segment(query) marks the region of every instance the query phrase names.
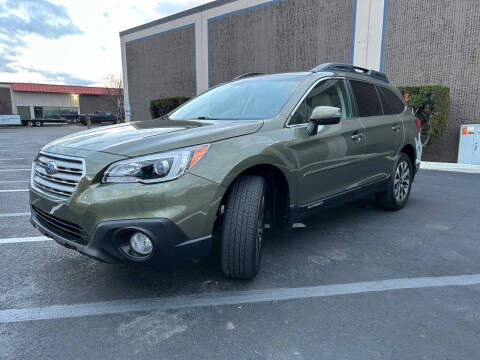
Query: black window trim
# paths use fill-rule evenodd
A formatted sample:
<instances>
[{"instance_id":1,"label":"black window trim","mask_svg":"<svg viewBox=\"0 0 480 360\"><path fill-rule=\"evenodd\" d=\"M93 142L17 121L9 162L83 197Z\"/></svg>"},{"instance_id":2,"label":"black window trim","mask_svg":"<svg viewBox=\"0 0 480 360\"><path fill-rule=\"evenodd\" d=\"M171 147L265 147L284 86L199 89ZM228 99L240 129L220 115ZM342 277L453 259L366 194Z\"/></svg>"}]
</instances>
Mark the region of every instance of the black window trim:
<instances>
[{"instance_id":1,"label":"black window trim","mask_svg":"<svg viewBox=\"0 0 480 360\"><path fill-rule=\"evenodd\" d=\"M396 114L391 114L394 115L399 115L405 112L406 108L408 107L404 99L397 94L393 91L391 90L386 86L378 84L375 84L375 87L381 87L389 91L400 100L404 107L402 111L401 112ZM377 91L378 93L378 88Z\"/></svg>"},{"instance_id":2,"label":"black window trim","mask_svg":"<svg viewBox=\"0 0 480 360\"><path fill-rule=\"evenodd\" d=\"M368 116L369 118L372 117L385 116L385 110L384 110L380 95L377 88L376 89L377 83L372 82L363 80L361 80L354 78L349 78L349 77L345 79L348 80L349 90L350 88L351 93L351 97L352 97L355 104L355 112L356 118L364 118L366 117L361 117L359 113L358 104L350 82L353 81L361 82L366 83L373 86L375 90L382 109L382 114L380 115Z\"/></svg>"},{"instance_id":3,"label":"black window trim","mask_svg":"<svg viewBox=\"0 0 480 360\"><path fill-rule=\"evenodd\" d=\"M347 96L349 96L350 102L350 110L352 117L341 120L349 120L354 118L354 107L352 102L352 98L349 93L350 91L348 82L346 77L340 76L329 76L327 77L323 77L315 81L307 90L302 96L288 116L285 122L284 127L288 128L301 127L306 127L309 123L297 124L290 124L291 119L300 106L305 100L308 95L320 82L328 80L343 80L343 82L347 91Z\"/></svg>"}]
</instances>

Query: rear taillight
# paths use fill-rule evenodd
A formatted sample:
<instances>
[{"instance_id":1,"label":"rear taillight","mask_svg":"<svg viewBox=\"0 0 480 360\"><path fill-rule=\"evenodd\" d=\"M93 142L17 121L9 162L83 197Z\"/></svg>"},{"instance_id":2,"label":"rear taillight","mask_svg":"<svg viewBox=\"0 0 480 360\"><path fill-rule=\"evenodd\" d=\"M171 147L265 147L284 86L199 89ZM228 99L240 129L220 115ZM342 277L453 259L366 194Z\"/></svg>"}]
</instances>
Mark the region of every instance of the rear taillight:
<instances>
[{"instance_id":1,"label":"rear taillight","mask_svg":"<svg viewBox=\"0 0 480 360\"><path fill-rule=\"evenodd\" d=\"M420 132L421 130L421 121L417 118L416 117L414 121L415 123L415 124L419 130Z\"/></svg>"}]
</instances>

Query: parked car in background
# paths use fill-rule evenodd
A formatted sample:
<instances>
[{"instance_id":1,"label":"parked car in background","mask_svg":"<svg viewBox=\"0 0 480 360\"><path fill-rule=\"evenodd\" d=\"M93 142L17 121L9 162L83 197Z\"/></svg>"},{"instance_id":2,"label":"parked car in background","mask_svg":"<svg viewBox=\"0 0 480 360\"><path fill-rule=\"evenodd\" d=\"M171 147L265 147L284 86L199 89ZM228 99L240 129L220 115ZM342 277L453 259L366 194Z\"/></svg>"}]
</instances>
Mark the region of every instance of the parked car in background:
<instances>
[{"instance_id":1,"label":"parked car in background","mask_svg":"<svg viewBox=\"0 0 480 360\"><path fill-rule=\"evenodd\" d=\"M220 248L222 268L227 277L251 280L259 271L264 230L290 228L293 223L315 212L371 194L375 195L379 207L398 211L406 205L415 175L419 167L421 154L420 123L414 116L397 89L391 86L383 73L342 64L326 63L306 72L267 75L247 74L208 90L159 119L120 125L75 134L56 140L42 149L33 163L30 194L31 222L40 232L67 247L106 262L133 262L166 261L175 256L198 257L209 253L215 243Z\"/></svg>"},{"instance_id":2,"label":"parked car in background","mask_svg":"<svg viewBox=\"0 0 480 360\"><path fill-rule=\"evenodd\" d=\"M118 119L116 115L115 115L110 112L98 111L93 114L79 114L77 117L78 121L80 121L83 125L87 125L87 122L86 117L89 116L91 124L102 123L117 123Z\"/></svg>"}]
</instances>

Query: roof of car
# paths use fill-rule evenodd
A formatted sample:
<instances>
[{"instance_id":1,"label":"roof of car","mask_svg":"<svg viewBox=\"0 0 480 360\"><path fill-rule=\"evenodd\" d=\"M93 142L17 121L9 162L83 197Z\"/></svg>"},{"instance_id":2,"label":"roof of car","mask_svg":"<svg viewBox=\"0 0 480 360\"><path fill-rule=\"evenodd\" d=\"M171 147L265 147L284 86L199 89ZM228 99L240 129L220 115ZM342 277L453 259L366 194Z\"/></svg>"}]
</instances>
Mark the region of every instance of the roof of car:
<instances>
[{"instance_id":1,"label":"roof of car","mask_svg":"<svg viewBox=\"0 0 480 360\"><path fill-rule=\"evenodd\" d=\"M306 72L294 72L282 73L266 74L255 72L245 73L234 78L233 80L239 80L247 78L258 77L262 78L267 77L299 76L314 76L315 78L319 78L328 76L337 75L349 77L361 80L366 80L377 83L389 84L388 78L384 73L374 70L364 68L348 64L338 63L323 63Z\"/></svg>"}]
</instances>

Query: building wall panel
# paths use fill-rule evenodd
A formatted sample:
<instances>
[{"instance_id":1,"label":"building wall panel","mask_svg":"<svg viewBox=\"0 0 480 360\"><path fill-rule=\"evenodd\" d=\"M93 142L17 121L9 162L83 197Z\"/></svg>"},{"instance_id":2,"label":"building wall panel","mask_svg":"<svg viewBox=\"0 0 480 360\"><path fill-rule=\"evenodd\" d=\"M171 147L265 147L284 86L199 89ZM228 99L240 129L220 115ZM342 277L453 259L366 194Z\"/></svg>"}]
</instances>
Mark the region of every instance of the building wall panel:
<instances>
[{"instance_id":1,"label":"building wall panel","mask_svg":"<svg viewBox=\"0 0 480 360\"><path fill-rule=\"evenodd\" d=\"M480 59L480 43L478 35L480 31L480 13L478 0L424 0L420 1L400 0L389 0L385 25L386 29L384 48L384 69L393 84L400 85L445 84L451 88L451 108L447 133L444 138L438 141L431 148L424 151L424 160L453 162L457 161L459 126L465 123L480 123L480 73L479 69Z\"/></svg>"},{"instance_id":2,"label":"building wall panel","mask_svg":"<svg viewBox=\"0 0 480 360\"><path fill-rule=\"evenodd\" d=\"M85 95L81 94L79 99L80 109L81 114L89 114L94 113L97 111L105 111L109 112L116 113L117 109L113 99L107 95Z\"/></svg>"},{"instance_id":3,"label":"building wall panel","mask_svg":"<svg viewBox=\"0 0 480 360\"><path fill-rule=\"evenodd\" d=\"M353 0L284 0L267 3L263 5L208 20L208 66L210 86L229 80L238 75L248 72L262 72L269 73L308 70L323 62L350 62L352 36Z\"/></svg>"},{"instance_id":4,"label":"building wall panel","mask_svg":"<svg viewBox=\"0 0 480 360\"><path fill-rule=\"evenodd\" d=\"M78 97L79 96L75 97L71 94L44 93L31 92L14 92L14 102L15 106L43 106L66 107L79 107L79 102Z\"/></svg>"},{"instance_id":5,"label":"building wall panel","mask_svg":"<svg viewBox=\"0 0 480 360\"><path fill-rule=\"evenodd\" d=\"M8 87L0 87L0 114L12 114L12 105L10 92L10 88Z\"/></svg>"},{"instance_id":6,"label":"building wall panel","mask_svg":"<svg viewBox=\"0 0 480 360\"><path fill-rule=\"evenodd\" d=\"M191 25L126 43L126 53L127 71L131 117L131 121L151 119L149 108L150 100L170 96L194 96L196 92L195 49L195 28Z\"/></svg>"}]
</instances>

